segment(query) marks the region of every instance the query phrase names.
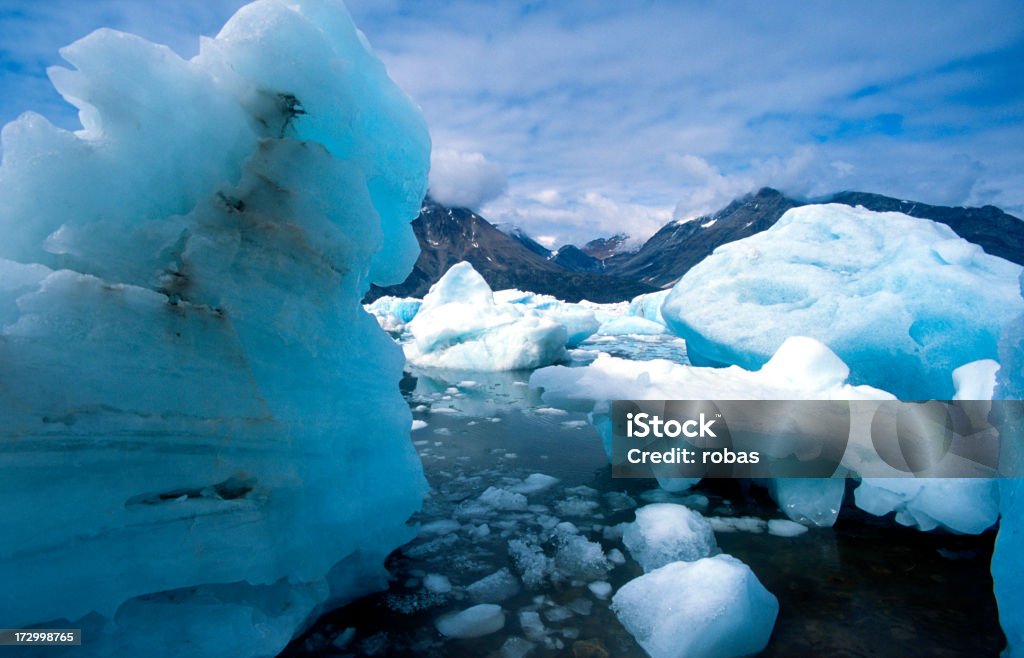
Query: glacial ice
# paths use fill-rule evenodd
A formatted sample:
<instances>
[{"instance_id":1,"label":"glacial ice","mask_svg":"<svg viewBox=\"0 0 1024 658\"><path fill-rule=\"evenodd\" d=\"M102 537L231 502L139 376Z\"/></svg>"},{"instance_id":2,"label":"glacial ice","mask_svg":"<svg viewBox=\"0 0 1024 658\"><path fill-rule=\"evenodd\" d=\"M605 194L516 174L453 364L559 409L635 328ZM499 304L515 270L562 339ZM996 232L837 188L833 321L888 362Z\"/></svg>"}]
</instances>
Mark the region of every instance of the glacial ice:
<instances>
[{"instance_id":1,"label":"glacial ice","mask_svg":"<svg viewBox=\"0 0 1024 658\"><path fill-rule=\"evenodd\" d=\"M807 335L824 343L850 367L852 383L867 384L892 392L901 399L949 399L952 395L951 372L967 362L996 358L999 329L1024 309L1016 284L1021 268L959 238L945 225L896 213L882 213L833 204L805 206L789 210L770 230L723 246L692 269L676 285L661 309L669 329L687 341L688 355L695 364L735 364L751 370L762 366L790 335Z\"/></svg>"},{"instance_id":2,"label":"glacial ice","mask_svg":"<svg viewBox=\"0 0 1024 658\"><path fill-rule=\"evenodd\" d=\"M486 371L529 369L551 364L564 358L568 333L563 325L523 305L510 303L497 303L485 280L465 261L451 267L426 295L418 313L406 326L413 339L404 345L406 357L413 364L424 367Z\"/></svg>"},{"instance_id":3,"label":"glacial ice","mask_svg":"<svg viewBox=\"0 0 1024 658\"><path fill-rule=\"evenodd\" d=\"M776 597L766 590L746 564L729 555L721 554L691 562L674 562L643 575L625 584L614 594L612 608L623 625L652 658L727 658L757 653L767 645L779 608Z\"/></svg>"},{"instance_id":4,"label":"glacial ice","mask_svg":"<svg viewBox=\"0 0 1024 658\"><path fill-rule=\"evenodd\" d=\"M780 508L791 520L804 524L822 527L830 527L835 524L844 497L846 486L846 478L810 478L790 479L778 478L769 481L769 492Z\"/></svg>"},{"instance_id":5,"label":"glacial ice","mask_svg":"<svg viewBox=\"0 0 1024 658\"><path fill-rule=\"evenodd\" d=\"M997 480L983 478L864 478L854 492L857 507L879 516L895 511L895 520L900 524L928 531L940 527L959 533L979 534L996 523L999 513L999 501Z\"/></svg>"},{"instance_id":6,"label":"glacial ice","mask_svg":"<svg viewBox=\"0 0 1024 658\"><path fill-rule=\"evenodd\" d=\"M1007 477L999 481L1000 528L996 539L991 569L994 582L994 591L999 609L1000 622L1008 641L1007 658L1024 655L1024 599L1020 596L1024 588L1024 571L1019 563L1024 552L1024 478L1024 422L1018 417L1006 423L1006 438L1001 442L1000 469ZM1005 328L1000 343L1000 362L994 399L1024 400L1024 315L1020 315ZM1024 273L1020 280L1021 293L1024 297Z\"/></svg>"},{"instance_id":7,"label":"glacial ice","mask_svg":"<svg viewBox=\"0 0 1024 658\"><path fill-rule=\"evenodd\" d=\"M717 545L711 525L702 515L684 506L670 503L654 503L636 510L636 520L628 524L623 533L623 542L633 557L647 573L675 561L694 561L717 553Z\"/></svg>"},{"instance_id":8,"label":"glacial ice","mask_svg":"<svg viewBox=\"0 0 1024 658\"><path fill-rule=\"evenodd\" d=\"M639 295L631 300L628 307L627 315L641 318L664 325L665 323L662 313L661 308L667 296L671 293L671 289L667 289L656 292Z\"/></svg>"},{"instance_id":9,"label":"glacial ice","mask_svg":"<svg viewBox=\"0 0 1024 658\"><path fill-rule=\"evenodd\" d=\"M6 525L0 537L0 618L9 626L81 627L89 640L76 655L273 656L318 612L385 585L384 556L416 534L405 522L419 507L427 486L409 436L411 417L396 385L402 373L402 353L359 304L370 283L392 284L404 279L418 253L410 225L425 191L430 139L417 108L390 80L339 1L262 1L241 9L190 61L132 35L101 29L61 51L73 69L51 68L54 87L80 111L83 130L67 133L30 112L3 128L0 219L0 510Z\"/></svg>"},{"instance_id":10,"label":"glacial ice","mask_svg":"<svg viewBox=\"0 0 1024 658\"><path fill-rule=\"evenodd\" d=\"M381 328L392 334L401 334L405 327L417 314L423 301L415 298L404 298L389 296L384 296L365 306L366 311L374 316Z\"/></svg>"}]
</instances>

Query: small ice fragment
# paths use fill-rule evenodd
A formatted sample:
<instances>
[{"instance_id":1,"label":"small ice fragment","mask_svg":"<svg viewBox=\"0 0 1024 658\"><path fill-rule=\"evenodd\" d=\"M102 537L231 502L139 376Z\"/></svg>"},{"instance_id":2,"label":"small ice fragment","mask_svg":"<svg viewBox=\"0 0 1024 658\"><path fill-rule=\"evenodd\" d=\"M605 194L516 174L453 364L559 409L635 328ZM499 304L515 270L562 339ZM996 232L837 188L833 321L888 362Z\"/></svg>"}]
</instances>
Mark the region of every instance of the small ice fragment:
<instances>
[{"instance_id":1,"label":"small ice fragment","mask_svg":"<svg viewBox=\"0 0 1024 658\"><path fill-rule=\"evenodd\" d=\"M462 611L448 614L441 617L434 624L440 633L448 637L461 639L479 637L499 631L505 626L505 615L503 610L500 606L493 604L480 604Z\"/></svg>"}]
</instances>

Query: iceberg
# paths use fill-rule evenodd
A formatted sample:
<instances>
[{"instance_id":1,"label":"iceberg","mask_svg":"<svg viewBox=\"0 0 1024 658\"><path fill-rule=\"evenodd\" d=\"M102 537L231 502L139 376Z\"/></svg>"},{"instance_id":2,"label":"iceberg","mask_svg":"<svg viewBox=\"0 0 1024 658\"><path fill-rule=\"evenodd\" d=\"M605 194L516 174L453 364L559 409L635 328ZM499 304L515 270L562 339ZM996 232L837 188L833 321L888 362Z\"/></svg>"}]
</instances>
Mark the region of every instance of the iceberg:
<instances>
[{"instance_id":1,"label":"iceberg","mask_svg":"<svg viewBox=\"0 0 1024 658\"><path fill-rule=\"evenodd\" d=\"M747 565L730 555L721 554L691 562L673 562L628 582L615 593L612 600L612 609L622 624L652 658L727 658L755 654L767 646L779 609L778 601L760 582Z\"/></svg>"},{"instance_id":2,"label":"iceberg","mask_svg":"<svg viewBox=\"0 0 1024 658\"><path fill-rule=\"evenodd\" d=\"M494 292L494 301L499 304L506 303L519 304L527 308L537 311L563 325L567 332L566 348L575 348L596 332L602 323L596 316L595 307L599 310L606 305L592 304L588 302L572 303L562 301L552 296L513 289L507 289Z\"/></svg>"},{"instance_id":3,"label":"iceberg","mask_svg":"<svg viewBox=\"0 0 1024 658\"><path fill-rule=\"evenodd\" d=\"M414 104L390 79L340 2L263 0L243 8L189 60L135 36L101 29L61 51L73 68L50 69L56 90L78 108L83 129L70 133L29 112L3 128L0 198L0 511L6 523L0 539L0 617L6 625L83 628L82 655L225 656L274 655L322 610L386 586L385 556L416 534L406 522L420 507L427 486L409 436L412 418L397 386L404 365L401 351L359 303L371 283L397 283L409 272L419 250L410 226L425 191L430 145L425 123Z\"/></svg>"},{"instance_id":4,"label":"iceberg","mask_svg":"<svg viewBox=\"0 0 1024 658\"><path fill-rule=\"evenodd\" d=\"M999 481L999 500L1000 524L993 555L991 569L1001 625L1006 636L1008 645L1005 655L1009 658L1024 655L1024 600L1020 597L1024 587L1024 571L1020 567L1020 559L1024 552L1024 478L1024 420L1018 417L1007 422L1005 438L1001 443L1000 468L1005 477ZM997 377L994 399L1024 400L1024 315L1020 315L1006 327L1000 341L1000 367ZM1024 296L1024 274L1020 280L1021 295Z\"/></svg>"},{"instance_id":5,"label":"iceberg","mask_svg":"<svg viewBox=\"0 0 1024 658\"><path fill-rule=\"evenodd\" d=\"M430 289L415 317L408 323L407 328L412 338L404 347L407 359L416 366L457 370L496 371L530 369L552 364L566 357L567 330L563 325L521 304L495 302L493 293L481 275L466 261L455 265Z\"/></svg>"},{"instance_id":6,"label":"iceberg","mask_svg":"<svg viewBox=\"0 0 1024 658\"><path fill-rule=\"evenodd\" d=\"M738 365L749 370L761 367L790 335L811 336L826 345L850 367L851 382L879 387L904 399L949 399L952 395L951 372L967 362L996 358L1000 328L1024 310L1024 303L1015 286L1021 267L983 252L981 248L956 236L946 225L891 212L881 213L834 204L791 208L771 229L721 247L691 270L675 286L661 308L667 326L686 341L690 360L697 365Z\"/></svg>"}]
</instances>

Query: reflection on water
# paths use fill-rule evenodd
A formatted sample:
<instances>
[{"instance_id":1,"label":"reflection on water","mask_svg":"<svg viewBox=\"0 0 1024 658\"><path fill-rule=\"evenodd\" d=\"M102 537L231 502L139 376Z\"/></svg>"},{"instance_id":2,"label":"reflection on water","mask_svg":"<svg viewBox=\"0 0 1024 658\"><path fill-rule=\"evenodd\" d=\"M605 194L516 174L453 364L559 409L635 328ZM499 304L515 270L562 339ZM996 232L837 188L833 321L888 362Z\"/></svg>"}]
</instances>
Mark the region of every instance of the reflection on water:
<instances>
[{"instance_id":1,"label":"reflection on water","mask_svg":"<svg viewBox=\"0 0 1024 658\"><path fill-rule=\"evenodd\" d=\"M286 649L284 656L645 656L609 609L610 602L587 587L593 581L607 581L615 590L642 573L622 545L620 523L632 521L635 507L662 500L680 501L711 517L781 518L764 489L737 481L704 481L695 492L668 493L646 480L612 480L599 437L587 421L587 406L553 409L526 385L529 374L416 371L408 375L402 385L415 419L427 425L411 432L432 489L418 518L421 535L389 558L390 588L326 615ZM763 533L764 523L733 523L753 531L716 532L720 548L746 562L780 602L780 613L766 656L997 656L1003 644L988 572L993 538L917 532L868 516L848 504L835 527L786 538ZM497 603L505 611L503 629L474 639L447 639L436 630L435 621L446 613L463 610L482 601ZM548 560L549 573L531 588L518 576L523 566L510 557L525 541ZM573 542L580 546L599 545L604 557L595 571L558 553ZM536 472L555 477L559 482L525 478Z\"/></svg>"}]
</instances>

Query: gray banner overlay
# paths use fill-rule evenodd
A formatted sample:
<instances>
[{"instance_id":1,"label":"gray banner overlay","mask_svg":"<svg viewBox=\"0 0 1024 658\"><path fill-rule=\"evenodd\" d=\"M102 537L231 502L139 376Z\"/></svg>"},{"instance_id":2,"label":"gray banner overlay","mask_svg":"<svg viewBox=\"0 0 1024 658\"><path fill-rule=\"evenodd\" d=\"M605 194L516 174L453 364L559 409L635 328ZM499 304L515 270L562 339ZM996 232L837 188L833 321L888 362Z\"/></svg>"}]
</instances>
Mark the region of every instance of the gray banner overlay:
<instances>
[{"instance_id":1,"label":"gray banner overlay","mask_svg":"<svg viewBox=\"0 0 1024 658\"><path fill-rule=\"evenodd\" d=\"M611 402L613 477L724 478L935 477L1021 477L1009 464L1017 462L1024 433L1024 400L978 401L842 401L620 400Z\"/></svg>"}]
</instances>

